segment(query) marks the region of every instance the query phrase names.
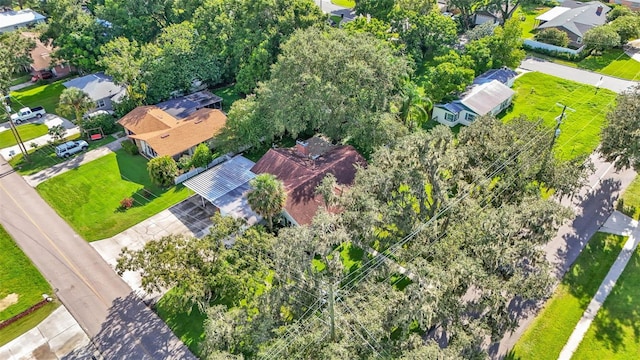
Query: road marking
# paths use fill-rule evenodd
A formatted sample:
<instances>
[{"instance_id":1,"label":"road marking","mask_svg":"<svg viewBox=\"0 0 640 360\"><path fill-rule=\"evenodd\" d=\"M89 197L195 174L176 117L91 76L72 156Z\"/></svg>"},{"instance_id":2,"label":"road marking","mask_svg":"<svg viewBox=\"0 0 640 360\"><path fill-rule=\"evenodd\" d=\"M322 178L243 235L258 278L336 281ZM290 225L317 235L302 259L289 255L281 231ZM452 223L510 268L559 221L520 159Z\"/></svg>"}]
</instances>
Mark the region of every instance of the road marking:
<instances>
[{"instance_id":1,"label":"road marking","mask_svg":"<svg viewBox=\"0 0 640 360\"><path fill-rule=\"evenodd\" d=\"M84 276L79 271L73 263L69 259L60 249L55 243L43 230L16 200L5 188L1 182L0 187L9 197L24 214L29 220L48 241L54 249L64 260L75 274L79 277L81 281L85 283L89 288L100 300L105 306L110 307L110 302L106 301L95 289Z\"/></svg>"},{"instance_id":2,"label":"road marking","mask_svg":"<svg viewBox=\"0 0 640 360\"><path fill-rule=\"evenodd\" d=\"M600 175L595 183L589 186L593 189L598 183L600 183L603 177L606 176L609 171L614 165L613 163L609 165L601 175Z\"/></svg>"}]
</instances>

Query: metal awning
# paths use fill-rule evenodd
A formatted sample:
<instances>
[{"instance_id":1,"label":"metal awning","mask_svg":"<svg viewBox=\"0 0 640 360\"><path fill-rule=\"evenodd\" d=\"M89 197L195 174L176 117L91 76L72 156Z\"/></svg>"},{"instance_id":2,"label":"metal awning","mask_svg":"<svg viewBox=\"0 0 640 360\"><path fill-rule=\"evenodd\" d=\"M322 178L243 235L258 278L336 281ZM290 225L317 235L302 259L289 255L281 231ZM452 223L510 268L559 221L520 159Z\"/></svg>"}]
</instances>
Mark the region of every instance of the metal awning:
<instances>
[{"instance_id":1,"label":"metal awning","mask_svg":"<svg viewBox=\"0 0 640 360\"><path fill-rule=\"evenodd\" d=\"M218 199L222 199L225 195L241 187L256 176L250 170L255 163L244 157L239 155L200 174L183 182L184 185L198 194L208 201L219 207L216 203Z\"/></svg>"}]
</instances>

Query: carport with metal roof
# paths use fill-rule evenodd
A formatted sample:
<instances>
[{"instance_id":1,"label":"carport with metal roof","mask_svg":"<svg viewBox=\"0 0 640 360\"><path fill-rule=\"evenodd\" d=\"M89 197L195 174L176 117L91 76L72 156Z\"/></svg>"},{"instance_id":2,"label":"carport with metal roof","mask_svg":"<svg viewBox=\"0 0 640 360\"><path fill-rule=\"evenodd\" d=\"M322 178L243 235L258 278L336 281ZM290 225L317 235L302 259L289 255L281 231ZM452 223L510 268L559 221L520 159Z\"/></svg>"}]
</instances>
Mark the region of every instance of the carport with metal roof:
<instances>
[{"instance_id":1,"label":"carport with metal roof","mask_svg":"<svg viewBox=\"0 0 640 360\"><path fill-rule=\"evenodd\" d=\"M253 167L254 162L242 156L238 155L227 161L185 181L183 184L201 196L203 200L211 203L219 209L222 215L230 215L244 218L251 224L258 222L261 218L251 210L246 200L244 193L250 189L249 181L256 176L249 170Z\"/></svg>"}]
</instances>

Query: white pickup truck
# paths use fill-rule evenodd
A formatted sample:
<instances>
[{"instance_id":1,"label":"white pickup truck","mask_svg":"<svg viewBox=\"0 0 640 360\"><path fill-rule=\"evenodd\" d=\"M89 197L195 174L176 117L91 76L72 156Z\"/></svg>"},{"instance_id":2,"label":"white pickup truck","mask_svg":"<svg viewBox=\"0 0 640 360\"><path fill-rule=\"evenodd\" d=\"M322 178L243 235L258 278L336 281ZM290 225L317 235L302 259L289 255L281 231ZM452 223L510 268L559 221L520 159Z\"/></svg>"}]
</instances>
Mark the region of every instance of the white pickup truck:
<instances>
[{"instance_id":1,"label":"white pickup truck","mask_svg":"<svg viewBox=\"0 0 640 360\"><path fill-rule=\"evenodd\" d=\"M18 124L33 118L39 118L46 114L44 107L40 107L30 108L26 107L21 109L16 113L11 115L11 119L14 123Z\"/></svg>"}]
</instances>

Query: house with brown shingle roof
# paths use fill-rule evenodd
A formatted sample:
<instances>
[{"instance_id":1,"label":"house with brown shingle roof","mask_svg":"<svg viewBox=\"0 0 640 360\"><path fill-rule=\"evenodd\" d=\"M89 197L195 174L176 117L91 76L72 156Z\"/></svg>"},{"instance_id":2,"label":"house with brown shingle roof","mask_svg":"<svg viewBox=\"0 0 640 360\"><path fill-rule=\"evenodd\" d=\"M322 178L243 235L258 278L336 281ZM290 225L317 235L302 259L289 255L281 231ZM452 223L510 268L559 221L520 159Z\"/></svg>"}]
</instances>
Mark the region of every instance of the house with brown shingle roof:
<instances>
[{"instance_id":1,"label":"house with brown shingle roof","mask_svg":"<svg viewBox=\"0 0 640 360\"><path fill-rule=\"evenodd\" d=\"M226 115L218 109L202 108L197 110L184 118L178 119L156 106L143 106L135 108L117 122L124 127L127 135L136 145L142 155L148 158L153 158L159 156L170 156L177 160L181 155L192 155L196 146L202 143L209 142L219 133L226 123Z\"/></svg>"},{"instance_id":2,"label":"house with brown shingle roof","mask_svg":"<svg viewBox=\"0 0 640 360\"><path fill-rule=\"evenodd\" d=\"M70 72L75 70L71 65L63 61L52 61L51 54L56 50L52 45L43 43L38 37L37 33L27 32L23 32L20 34L24 37L31 39L35 42L35 47L31 50L30 54L32 61L29 71L35 77L42 78L42 74L47 71L51 71L56 77L63 77L69 74Z\"/></svg>"},{"instance_id":3,"label":"house with brown shingle roof","mask_svg":"<svg viewBox=\"0 0 640 360\"><path fill-rule=\"evenodd\" d=\"M358 167L366 167L366 160L351 146L335 146L323 141L319 138L315 137L305 141L298 141L294 148L282 148L270 149L250 170L255 174L270 173L284 183L287 194L287 198L283 214L287 220L294 225L301 225L310 224L318 209L325 206L322 196L316 193L316 188L328 173L333 174L339 186L348 186L353 183Z\"/></svg>"}]
</instances>

